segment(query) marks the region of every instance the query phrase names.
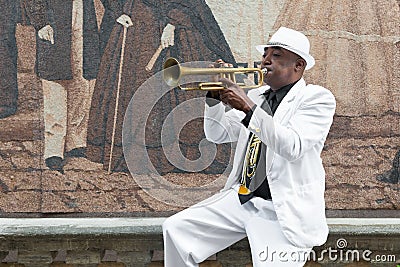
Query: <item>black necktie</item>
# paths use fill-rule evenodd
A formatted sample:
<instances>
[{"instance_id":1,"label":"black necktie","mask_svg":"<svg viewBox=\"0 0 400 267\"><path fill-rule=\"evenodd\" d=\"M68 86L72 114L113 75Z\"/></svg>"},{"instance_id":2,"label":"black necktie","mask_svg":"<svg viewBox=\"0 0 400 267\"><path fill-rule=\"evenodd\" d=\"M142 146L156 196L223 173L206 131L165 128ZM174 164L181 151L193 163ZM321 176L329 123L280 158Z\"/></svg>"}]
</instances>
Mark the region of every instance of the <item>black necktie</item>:
<instances>
[{"instance_id":1,"label":"black necktie","mask_svg":"<svg viewBox=\"0 0 400 267\"><path fill-rule=\"evenodd\" d=\"M261 141L254 133L250 133L247 147L245 155L243 170L242 172L241 185L238 193L241 204L244 204L254 196L260 196L270 199L270 193L268 183L265 176L266 171L265 168L266 146ZM269 115L273 115L269 105L268 98L262 103L261 108L264 109ZM260 194L259 195L260 191L265 191Z\"/></svg>"},{"instance_id":2,"label":"black necktie","mask_svg":"<svg viewBox=\"0 0 400 267\"><path fill-rule=\"evenodd\" d=\"M268 103L271 109L273 114L274 114L278 106L278 104L276 96L276 92L272 91L270 91L267 97L268 97Z\"/></svg>"}]
</instances>

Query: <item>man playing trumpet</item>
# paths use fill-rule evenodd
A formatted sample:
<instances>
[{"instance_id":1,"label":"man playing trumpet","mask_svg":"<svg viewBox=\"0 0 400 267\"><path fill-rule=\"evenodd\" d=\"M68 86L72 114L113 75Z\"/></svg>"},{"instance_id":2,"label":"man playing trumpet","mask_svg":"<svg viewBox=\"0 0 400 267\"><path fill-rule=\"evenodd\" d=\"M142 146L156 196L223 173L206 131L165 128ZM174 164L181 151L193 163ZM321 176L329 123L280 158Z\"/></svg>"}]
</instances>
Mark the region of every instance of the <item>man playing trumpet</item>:
<instances>
[{"instance_id":1,"label":"man playing trumpet","mask_svg":"<svg viewBox=\"0 0 400 267\"><path fill-rule=\"evenodd\" d=\"M292 29L281 27L271 38L267 44L255 47L262 53L261 69L264 69L264 80L266 85L248 92L248 94L234 82L225 78L220 79L225 89L207 93L204 128L207 139L216 143L237 142L233 168L222 191L208 199L168 218L163 225L165 253L165 267L196 266L210 256L247 236L251 247L253 266L303 266L313 246L321 245L326 241L328 230L325 215L324 191L325 183L325 174L320 156L323 146L333 120L335 109L335 100L331 92L323 87L306 83L303 77L304 71L313 67L315 60L309 53L310 47L309 41L305 35ZM225 105L233 108L226 112Z\"/></svg>"}]
</instances>

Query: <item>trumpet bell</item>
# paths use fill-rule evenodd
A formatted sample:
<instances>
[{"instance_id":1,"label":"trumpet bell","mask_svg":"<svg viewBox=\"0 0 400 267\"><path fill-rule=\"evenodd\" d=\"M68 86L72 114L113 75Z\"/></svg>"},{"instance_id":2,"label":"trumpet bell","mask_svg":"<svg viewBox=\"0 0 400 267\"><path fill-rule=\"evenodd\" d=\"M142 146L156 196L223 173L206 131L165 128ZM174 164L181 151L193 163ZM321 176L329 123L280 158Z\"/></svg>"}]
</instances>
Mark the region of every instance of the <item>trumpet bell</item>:
<instances>
[{"instance_id":1,"label":"trumpet bell","mask_svg":"<svg viewBox=\"0 0 400 267\"><path fill-rule=\"evenodd\" d=\"M168 85L172 87L177 87L181 76L181 68L179 62L174 58L168 58L165 62L163 66L163 78L164 80L167 84Z\"/></svg>"}]
</instances>

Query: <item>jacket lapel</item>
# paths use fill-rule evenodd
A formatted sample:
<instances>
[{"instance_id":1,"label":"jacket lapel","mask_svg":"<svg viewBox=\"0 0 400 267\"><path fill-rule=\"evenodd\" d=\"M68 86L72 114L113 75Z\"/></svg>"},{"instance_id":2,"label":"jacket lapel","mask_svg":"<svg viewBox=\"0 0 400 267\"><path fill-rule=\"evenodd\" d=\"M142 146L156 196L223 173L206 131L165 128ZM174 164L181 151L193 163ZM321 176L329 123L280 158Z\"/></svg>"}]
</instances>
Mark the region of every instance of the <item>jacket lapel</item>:
<instances>
[{"instance_id":1,"label":"jacket lapel","mask_svg":"<svg viewBox=\"0 0 400 267\"><path fill-rule=\"evenodd\" d=\"M288 113L289 113L290 109L294 107L292 102L294 101L298 93L301 88L305 87L305 82L303 78L302 78L295 84L283 99L279 106L278 107L274 115L274 120L278 122L283 122L283 121Z\"/></svg>"},{"instance_id":2,"label":"jacket lapel","mask_svg":"<svg viewBox=\"0 0 400 267\"><path fill-rule=\"evenodd\" d=\"M305 87L305 82L303 78L301 79L294 85L284 98L278 107L274 115L273 119L278 123L282 123L290 112L289 111L293 108L294 108L293 102L301 89ZM268 178L268 173L271 169L273 162L275 158L275 152L270 149L267 149L266 164L267 176ZM269 182L271 182L270 179Z\"/></svg>"},{"instance_id":3,"label":"jacket lapel","mask_svg":"<svg viewBox=\"0 0 400 267\"><path fill-rule=\"evenodd\" d=\"M241 175L243 164L243 159L248 138L249 132L248 130L243 128L240 133L239 140L237 144L235 156L235 166L234 166L226 184L224 189L228 189L237 182L237 178ZM279 123L283 121L290 110L293 106L293 102L301 88L305 87L305 82L303 77L299 82L295 84L284 98L280 104L274 115L274 120ZM254 90L256 90L254 97L252 99L259 107L266 98L262 95L268 87L262 87ZM268 173L272 166L273 161L275 157L275 153L271 150L267 148L266 163L266 172Z\"/></svg>"}]
</instances>

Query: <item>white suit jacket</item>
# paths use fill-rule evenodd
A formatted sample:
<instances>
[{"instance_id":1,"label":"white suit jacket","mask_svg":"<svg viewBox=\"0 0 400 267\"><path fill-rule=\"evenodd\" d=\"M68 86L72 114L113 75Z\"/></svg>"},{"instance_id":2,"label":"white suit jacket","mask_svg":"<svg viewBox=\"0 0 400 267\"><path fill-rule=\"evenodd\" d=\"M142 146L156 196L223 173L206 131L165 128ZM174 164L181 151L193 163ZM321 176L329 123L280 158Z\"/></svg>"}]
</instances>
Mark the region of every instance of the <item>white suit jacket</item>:
<instances>
[{"instance_id":1,"label":"white suit jacket","mask_svg":"<svg viewBox=\"0 0 400 267\"><path fill-rule=\"evenodd\" d=\"M247 129L240 121L246 116L244 112L233 109L225 112L225 107L222 103L209 107L206 103L204 125L206 138L214 143L237 142L233 168L223 190L231 188L236 185L241 174L244 154L250 131L255 133L267 147L266 164L266 172L272 196L273 205L284 234L290 242L299 247L312 247L324 244L328 234L328 228L326 223L324 194L325 188L325 173L320 156L325 141L332 123L336 105L334 97L330 91L320 86L314 85L307 85L302 78L291 89L281 102L273 117L269 115L260 107L262 102L265 98L262 94L269 87L265 86L249 91L248 96L257 104Z\"/></svg>"}]
</instances>

